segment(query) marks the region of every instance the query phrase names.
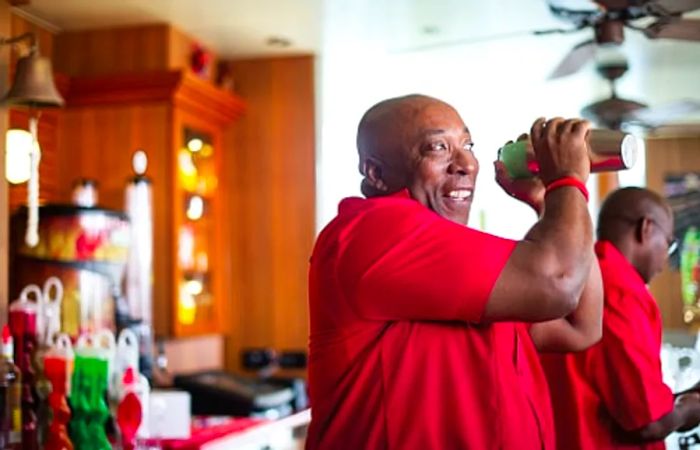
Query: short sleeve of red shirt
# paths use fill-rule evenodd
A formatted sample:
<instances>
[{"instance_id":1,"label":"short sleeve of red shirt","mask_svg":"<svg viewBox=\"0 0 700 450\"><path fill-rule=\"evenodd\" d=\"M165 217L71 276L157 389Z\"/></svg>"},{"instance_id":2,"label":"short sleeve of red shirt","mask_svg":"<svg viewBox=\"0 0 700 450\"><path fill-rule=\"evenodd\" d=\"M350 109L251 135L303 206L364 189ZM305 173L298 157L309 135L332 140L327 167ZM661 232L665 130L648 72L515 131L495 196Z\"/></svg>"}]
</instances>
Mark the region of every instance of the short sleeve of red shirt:
<instances>
[{"instance_id":1,"label":"short sleeve of red shirt","mask_svg":"<svg viewBox=\"0 0 700 450\"><path fill-rule=\"evenodd\" d=\"M480 232L444 219L415 201L405 198L391 197L379 200L356 200L382 203L359 214L354 224L341 237L338 267L339 281L348 300L360 316L375 320L453 320L475 322L480 320L493 287L516 243L512 241Z\"/></svg>"},{"instance_id":2,"label":"short sleeve of red shirt","mask_svg":"<svg viewBox=\"0 0 700 450\"><path fill-rule=\"evenodd\" d=\"M640 300L623 288L612 287L606 290L606 304L603 322L603 336L601 342L590 350L590 358L587 363L589 372L593 375L594 386L598 390L602 400L613 419L626 430L635 430L657 420L672 410L674 400L672 392L663 382L660 361L660 317L656 308L646 311Z\"/></svg>"}]
</instances>

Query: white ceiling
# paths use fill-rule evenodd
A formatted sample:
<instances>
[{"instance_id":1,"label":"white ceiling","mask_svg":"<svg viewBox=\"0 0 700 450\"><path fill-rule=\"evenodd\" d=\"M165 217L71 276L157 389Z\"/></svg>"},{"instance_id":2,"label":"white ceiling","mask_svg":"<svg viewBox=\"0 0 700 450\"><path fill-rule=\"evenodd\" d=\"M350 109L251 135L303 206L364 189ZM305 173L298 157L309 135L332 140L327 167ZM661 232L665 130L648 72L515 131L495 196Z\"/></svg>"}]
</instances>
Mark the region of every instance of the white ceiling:
<instances>
[{"instance_id":1,"label":"white ceiling","mask_svg":"<svg viewBox=\"0 0 700 450\"><path fill-rule=\"evenodd\" d=\"M29 5L21 7L22 10L53 25L57 31L72 30L162 22L170 23L199 40L223 57L230 57L292 52L315 52L320 43L322 0L31 0ZM269 37L280 37L292 40L292 47L285 50L265 45Z\"/></svg>"}]
</instances>

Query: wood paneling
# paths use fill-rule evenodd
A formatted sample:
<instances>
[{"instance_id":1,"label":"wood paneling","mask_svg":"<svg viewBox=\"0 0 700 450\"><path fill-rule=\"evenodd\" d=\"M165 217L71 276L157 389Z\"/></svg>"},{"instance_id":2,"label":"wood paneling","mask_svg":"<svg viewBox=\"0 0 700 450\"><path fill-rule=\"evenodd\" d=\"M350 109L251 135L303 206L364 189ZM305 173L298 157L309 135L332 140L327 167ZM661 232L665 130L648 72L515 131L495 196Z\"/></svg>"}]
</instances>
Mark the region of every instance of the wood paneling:
<instances>
[{"instance_id":1,"label":"wood paneling","mask_svg":"<svg viewBox=\"0 0 700 450\"><path fill-rule=\"evenodd\" d=\"M693 171L700 172L700 136L695 137L665 138L648 139L646 146L647 183L649 188L663 195L663 183L666 175L674 173ZM680 290L680 277L679 272L667 269L655 278L651 284L651 290L654 296L659 303L663 318L664 327L668 329L674 328L678 329L686 327L683 322L683 308Z\"/></svg>"},{"instance_id":2,"label":"wood paneling","mask_svg":"<svg viewBox=\"0 0 700 450\"><path fill-rule=\"evenodd\" d=\"M6 108L0 108L0 209L3 213L4 217L0 222L0 325L5 325L7 315L8 293L8 255L9 250L8 221L8 186L4 175L5 135L8 124L9 116L8 112ZM4 51L0 51L0 93L6 92L8 88L10 57L9 52ZM6 36L11 34L10 13L10 9L8 3L4 2L0 2L0 35Z\"/></svg>"},{"instance_id":3,"label":"wood paneling","mask_svg":"<svg viewBox=\"0 0 700 450\"><path fill-rule=\"evenodd\" d=\"M314 62L312 57L297 57L227 62L235 77L237 91L249 105L246 113L226 136L224 164L227 219L231 273L229 288L230 296L226 364L229 369L240 370L240 349L248 347L272 347L276 349L306 349L308 337L307 280L308 261L314 238L315 185Z\"/></svg>"},{"instance_id":4,"label":"wood paneling","mask_svg":"<svg viewBox=\"0 0 700 450\"><path fill-rule=\"evenodd\" d=\"M56 37L54 52L54 59L56 70L71 76L100 75L159 70L168 70L168 62L167 43L170 27L166 24L148 25L103 29L63 32Z\"/></svg>"},{"instance_id":5,"label":"wood paneling","mask_svg":"<svg viewBox=\"0 0 700 450\"><path fill-rule=\"evenodd\" d=\"M597 173L598 201L599 206L607 196L607 195L619 188L619 178L617 172L603 172L598 174Z\"/></svg>"},{"instance_id":6,"label":"wood paneling","mask_svg":"<svg viewBox=\"0 0 700 450\"><path fill-rule=\"evenodd\" d=\"M129 73L189 69L191 50L196 41L173 26L166 24L150 24L145 25L104 29L63 32L57 36L54 51L54 59L57 70L72 76L113 75ZM216 56L212 53L210 80L214 81L216 62Z\"/></svg>"},{"instance_id":7,"label":"wood paneling","mask_svg":"<svg viewBox=\"0 0 700 450\"><path fill-rule=\"evenodd\" d=\"M173 292L170 282L170 265L173 256L172 243L172 211L169 206L172 186L171 168L172 150L170 133L166 132L170 125L170 106L164 102L134 105L109 105L98 107L80 107L68 108L62 112L62 120L59 144L59 196L61 200L69 201L72 182L79 178L93 178L98 181L99 205L109 208L124 210L124 190L133 173L131 167L131 160L134 150L145 149L149 159L147 174L153 181L154 223L154 310L153 319L156 332L170 329Z\"/></svg>"}]
</instances>

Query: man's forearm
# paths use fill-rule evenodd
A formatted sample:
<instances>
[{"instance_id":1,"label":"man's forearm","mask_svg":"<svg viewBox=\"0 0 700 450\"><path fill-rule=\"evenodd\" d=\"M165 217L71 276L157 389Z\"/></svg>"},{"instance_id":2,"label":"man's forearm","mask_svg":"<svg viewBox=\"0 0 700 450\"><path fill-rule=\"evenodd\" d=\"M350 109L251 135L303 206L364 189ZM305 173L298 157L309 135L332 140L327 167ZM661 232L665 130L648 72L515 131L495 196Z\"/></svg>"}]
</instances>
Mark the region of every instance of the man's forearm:
<instances>
[{"instance_id":1,"label":"man's forearm","mask_svg":"<svg viewBox=\"0 0 700 450\"><path fill-rule=\"evenodd\" d=\"M576 309L567 317L546 322L535 323L531 325L530 335L539 352L570 352L581 351L598 342L602 335L602 310L603 300L602 283L599 266L594 263L588 280Z\"/></svg>"},{"instance_id":2,"label":"man's forearm","mask_svg":"<svg viewBox=\"0 0 700 450\"><path fill-rule=\"evenodd\" d=\"M571 188L560 188L549 193L545 198L545 207L541 219L524 238L540 245L544 248L542 260L547 261L552 265L551 270L557 272L554 276L563 281L572 283L577 299L581 294L588 277L593 259L592 224L586 204L580 192Z\"/></svg>"}]
</instances>

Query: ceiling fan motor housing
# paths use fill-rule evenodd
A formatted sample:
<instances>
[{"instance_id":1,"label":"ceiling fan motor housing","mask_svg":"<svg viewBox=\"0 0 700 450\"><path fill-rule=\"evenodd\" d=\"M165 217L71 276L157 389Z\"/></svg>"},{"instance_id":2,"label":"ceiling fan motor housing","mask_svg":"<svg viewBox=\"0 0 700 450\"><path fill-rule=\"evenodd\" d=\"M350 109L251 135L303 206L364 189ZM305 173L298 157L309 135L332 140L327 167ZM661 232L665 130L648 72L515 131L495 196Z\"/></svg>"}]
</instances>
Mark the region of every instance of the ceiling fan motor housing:
<instances>
[{"instance_id":1,"label":"ceiling fan motor housing","mask_svg":"<svg viewBox=\"0 0 700 450\"><path fill-rule=\"evenodd\" d=\"M614 20L616 21L604 21L599 23L594 26L596 42L601 45L608 44L613 44L620 45L624 40L624 23L621 21Z\"/></svg>"}]
</instances>

